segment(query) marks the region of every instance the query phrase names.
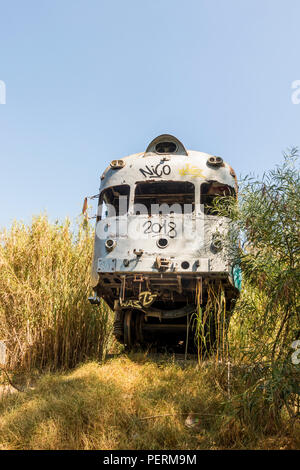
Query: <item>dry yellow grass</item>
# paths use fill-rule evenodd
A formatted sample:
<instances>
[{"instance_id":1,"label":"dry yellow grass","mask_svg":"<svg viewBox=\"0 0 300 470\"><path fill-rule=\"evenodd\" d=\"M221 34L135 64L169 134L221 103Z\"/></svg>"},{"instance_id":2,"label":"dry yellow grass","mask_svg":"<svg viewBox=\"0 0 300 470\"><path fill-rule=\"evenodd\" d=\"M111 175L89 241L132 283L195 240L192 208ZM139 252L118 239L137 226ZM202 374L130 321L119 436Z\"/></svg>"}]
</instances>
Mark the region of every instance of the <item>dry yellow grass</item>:
<instances>
[{"instance_id":1,"label":"dry yellow grass","mask_svg":"<svg viewBox=\"0 0 300 470\"><path fill-rule=\"evenodd\" d=\"M101 365L93 362L82 365L76 369L67 373L46 373L38 377L32 388L28 388L23 392L4 397L0 401L0 449L182 449L263 448L299 448L299 430L282 427L281 431L266 434L260 433L255 434L243 426L227 405L226 387L222 382L222 376L211 369L214 365L198 367L195 362L184 368L168 359L161 363L156 363L142 353L111 359ZM190 413L199 418L199 422L192 428L185 427L185 420Z\"/></svg>"},{"instance_id":2,"label":"dry yellow grass","mask_svg":"<svg viewBox=\"0 0 300 470\"><path fill-rule=\"evenodd\" d=\"M91 228L82 221L72 230L70 222L66 219L63 223L50 223L46 216L33 217L31 225L15 222L9 231L0 231L0 339L5 341L8 353L8 368L13 369L28 369L49 367L53 369L72 367L84 360L101 358L110 340L110 311L104 304L99 308L89 305L88 298L90 292L90 269L92 256L94 235Z\"/></svg>"}]
</instances>

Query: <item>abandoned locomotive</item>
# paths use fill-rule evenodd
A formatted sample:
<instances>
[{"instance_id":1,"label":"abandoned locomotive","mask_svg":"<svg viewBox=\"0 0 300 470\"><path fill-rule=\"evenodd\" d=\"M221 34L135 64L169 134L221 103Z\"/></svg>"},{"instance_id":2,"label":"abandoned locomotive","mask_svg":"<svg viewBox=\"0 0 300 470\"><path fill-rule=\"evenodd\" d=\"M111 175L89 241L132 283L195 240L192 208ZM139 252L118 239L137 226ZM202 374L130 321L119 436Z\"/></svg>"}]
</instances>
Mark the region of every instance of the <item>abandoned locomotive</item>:
<instances>
[{"instance_id":1,"label":"abandoned locomotive","mask_svg":"<svg viewBox=\"0 0 300 470\"><path fill-rule=\"evenodd\" d=\"M145 152L112 161L101 177L101 182L97 217L92 272L92 284L95 294L89 301L98 304L101 298L115 311L114 334L119 341L129 347L138 344L158 342L167 343L183 343L187 338L188 320L195 311L197 300L194 292L201 292L201 302L205 305L208 285L222 284L229 310L231 301L239 295L239 285L223 242L228 226L229 218L218 216L212 205L215 196L229 197L237 193L236 177L232 168L219 157L196 151L187 151L178 139L170 135L161 135L150 143Z\"/></svg>"}]
</instances>

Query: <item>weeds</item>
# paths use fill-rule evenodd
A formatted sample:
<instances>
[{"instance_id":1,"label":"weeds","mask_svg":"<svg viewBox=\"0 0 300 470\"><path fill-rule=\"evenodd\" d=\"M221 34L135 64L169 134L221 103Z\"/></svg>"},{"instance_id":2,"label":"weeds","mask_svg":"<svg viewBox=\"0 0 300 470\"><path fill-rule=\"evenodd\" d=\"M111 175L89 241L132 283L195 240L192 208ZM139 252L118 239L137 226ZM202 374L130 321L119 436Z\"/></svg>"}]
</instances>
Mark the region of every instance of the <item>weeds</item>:
<instances>
[{"instance_id":1,"label":"weeds","mask_svg":"<svg viewBox=\"0 0 300 470\"><path fill-rule=\"evenodd\" d=\"M229 321L229 314L226 309L226 299L224 289L221 283L217 284L207 284L207 298L204 306L200 301L200 294L196 293L196 311L192 319L193 323L193 328L195 332L195 340L197 348L198 360L199 363L210 355L214 354L216 361L228 359L228 348L227 333ZM197 291L199 288L197 285Z\"/></svg>"}]
</instances>

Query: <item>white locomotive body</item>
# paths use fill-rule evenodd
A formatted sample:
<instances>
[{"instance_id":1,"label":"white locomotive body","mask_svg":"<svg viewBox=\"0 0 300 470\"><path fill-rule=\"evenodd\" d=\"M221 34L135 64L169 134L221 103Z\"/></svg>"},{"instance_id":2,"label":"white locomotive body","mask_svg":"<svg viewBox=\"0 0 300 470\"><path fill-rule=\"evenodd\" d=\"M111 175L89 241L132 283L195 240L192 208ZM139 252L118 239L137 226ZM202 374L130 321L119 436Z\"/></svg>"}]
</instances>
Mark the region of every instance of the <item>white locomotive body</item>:
<instances>
[{"instance_id":1,"label":"white locomotive body","mask_svg":"<svg viewBox=\"0 0 300 470\"><path fill-rule=\"evenodd\" d=\"M101 180L92 272L92 286L96 294L90 301L97 302L101 297L115 312L115 337L129 346L155 340L160 337L167 341L168 336L178 340L185 335L186 319L195 309L195 297L196 285L200 283L203 302L205 301L207 283L221 282L224 287L228 303L238 295L238 289L234 279L233 268L222 240L228 229L229 220L216 214L211 205L215 196L236 194L237 189L235 173L232 168L219 157L196 151L187 151L179 140L169 135L162 135L152 141L145 152L128 156L119 160L114 160L102 175Z\"/></svg>"}]
</instances>

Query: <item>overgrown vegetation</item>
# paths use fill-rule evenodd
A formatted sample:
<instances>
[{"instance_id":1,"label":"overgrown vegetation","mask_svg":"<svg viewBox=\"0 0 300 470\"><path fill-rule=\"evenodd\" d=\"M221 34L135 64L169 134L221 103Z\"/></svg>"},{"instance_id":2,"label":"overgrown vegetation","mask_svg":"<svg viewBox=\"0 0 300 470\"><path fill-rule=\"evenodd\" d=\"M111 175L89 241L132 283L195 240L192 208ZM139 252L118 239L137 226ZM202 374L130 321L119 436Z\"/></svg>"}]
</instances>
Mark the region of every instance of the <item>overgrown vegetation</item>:
<instances>
[{"instance_id":1,"label":"overgrown vegetation","mask_svg":"<svg viewBox=\"0 0 300 470\"><path fill-rule=\"evenodd\" d=\"M288 359L291 354L291 343L300 338L300 185L299 158L297 150L293 149L289 154L285 154L283 164L267 172L261 180L246 178L242 183L239 202L233 201L228 209L233 222L231 233L237 248L231 255L234 261L241 265L244 282L242 295L236 309L237 313L233 338L236 345L236 354L247 352L253 360L266 359L273 362ZM237 244L238 236L243 243Z\"/></svg>"},{"instance_id":2,"label":"overgrown vegetation","mask_svg":"<svg viewBox=\"0 0 300 470\"><path fill-rule=\"evenodd\" d=\"M202 303L201 292L202 284L198 284L196 290L196 310L192 318L192 325L195 332L195 340L199 364L210 356L214 355L216 361L223 360L229 360L228 328L229 322L229 316L226 308L227 306L225 292L222 283L215 283L207 284L207 299L204 306Z\"/></svg>"},{"instance_id":3,"label":"overgrown vegetation","mask_svg":"<svg viewBox=\"0 0 300 470\"><path fill-rule=\"evenodd\" d=\"M90 291L89 278L93 245L93 236L91 228L84 223L80 223L76 235L73 234L68 219L62 224L51 224L45 216L34 217L30 226L15 222L9 231L4 231L0 235L0 339L4 340L7 348L8 368L28 370L47 367L52 369L73 367L85 359L102 358L111 338L109 309L102 304L100 309L90 305L87 300Z\"/></svg>"},{"instance_id":4,"label":"overgrown vegetation","mask_svg":"<svg viewBox=\"0 0 300 470\"><path fill-rule=\"evenodd\" d=\"M231 216L231 229L227 247L233 263L241 265L243 276L243 287L241 296L236 305L229 332L230 358L236 363L247 364L252 374L252 381L246 380L244 390L235 402L245 422L252 425L263 426L271 422L280 427L283 411L287 412L292 423L299 418L300 370L299 364L292 363L292 343L300 339L300 188L299 157L296 149L292 149L289 154L285 154L283 164L267 172L262 179L246 178L242 181L239 200L232 199L224 209L224 201L219 206L219 213Z\"/></svg>"},{"instance_id":5,"label":"overgrown vegetation","mask_svg":"<svg viewBox=\"0 0 300 470\"><path fill-rule=\"evenodd\" d=\"M183 369L169 359L158 365L144 354L114 359L100 365L95 363L85 364L68 373L46 373L33 382L33 388L25 387L24 392L0 399L0 444L2 448L79 449L142 449L261 448L299 448L299 365L291 361L293 350L290 345L300 338L300 266L300 182L297 150L292 150L284 159L283 164L270 171L261 179L247 178L242 182L238 202L234 198L216 201L216 211L231 218L230 240L226 247L233 263L241 265L243 276L242 293L235 307L227 336L224 327L226 320L226 302L222 290L210 292L208 305L201 307L199 288L195 294L199 301L196 319L196 329L199 341L199 362ZM5 340L8 352L8 368L12 371L26 371L30 371L30 381L36 369L67 369L87 360L102 360L111 343L111 314L103 304L99 310L87 302L93 239L91 230L86 223L81 224L75 236L67 220L63 225L50 224L45 216L34 218L30 227L16 222L10 231L1 233L0 257L0 339ZM202 326L208 318L220 327L215 336ZM208 363L206 352L214 341L216 355ZM191 428L185 427L185 418L189 415L199 418Z\"/></svg>"}]
</instances>

